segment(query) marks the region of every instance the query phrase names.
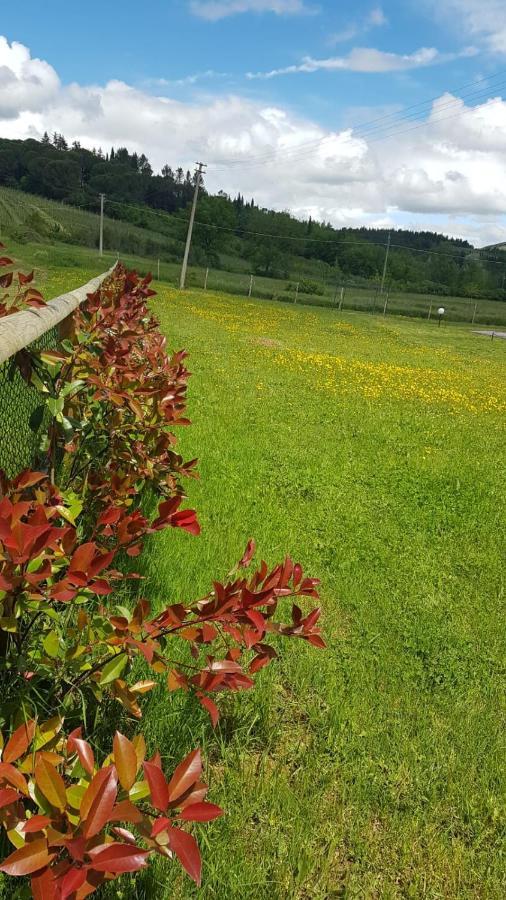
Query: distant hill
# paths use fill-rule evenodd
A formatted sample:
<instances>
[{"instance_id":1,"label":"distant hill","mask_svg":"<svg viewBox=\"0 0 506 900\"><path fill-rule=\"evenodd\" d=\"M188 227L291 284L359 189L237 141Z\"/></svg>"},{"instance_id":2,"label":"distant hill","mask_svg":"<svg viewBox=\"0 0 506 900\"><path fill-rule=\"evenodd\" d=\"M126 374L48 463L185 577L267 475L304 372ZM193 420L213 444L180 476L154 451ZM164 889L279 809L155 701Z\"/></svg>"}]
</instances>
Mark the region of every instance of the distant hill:
<instances>
[{"instance_id":1,"label":"distant hill","mask_svg":"<svg viewBox=\"0 0 506 900\"><path fill-rule=\"evenodd\" d=\"M492 252L495 250L503 252L506 251L506 242L502 242L502 243L493 244L486 247L482 248L483 251Z\"/></svg>"},{"instance_id":2,"label":"distant hill","mask_svg":"<svg viewBox=\"0 0 506 900\"><path fill-rule=\"evenodd\" d=\"M100 149L89 151L75 142L70 146L61 134L41 140L12 141L0 138L0 184L10 191L0 199L0 222L5 216L19 235L81 243L96 241L96 224L91 231L83 219L70 225L70 208L79 209L83 215L99 211L99 193L106 194L106 216L137 229L131 239L135 246L121 249L169 260L180 259L194 183L192 174L166 164L157 175L144 154L131 153L125 148L112 148L106 155ZM289 213L260 208L253 199L247 200L240 194L232 198L224 190L212 195L203 188L198 207L191 262L197 264L241 270L284 279L301 274L323 282L333 280L356 285L378 283L382 274L389 231L385 229L355 228L336 229L328 223L297 219ZM493 260L467 242L430 231L392 230L387 284L397 289L424 293L505 299L503 269L492 252ZM47 200L57 201L67 212L47 208ZM46 198L46 207L34 201L35 196Z\"/></svg>"}]
</instances>

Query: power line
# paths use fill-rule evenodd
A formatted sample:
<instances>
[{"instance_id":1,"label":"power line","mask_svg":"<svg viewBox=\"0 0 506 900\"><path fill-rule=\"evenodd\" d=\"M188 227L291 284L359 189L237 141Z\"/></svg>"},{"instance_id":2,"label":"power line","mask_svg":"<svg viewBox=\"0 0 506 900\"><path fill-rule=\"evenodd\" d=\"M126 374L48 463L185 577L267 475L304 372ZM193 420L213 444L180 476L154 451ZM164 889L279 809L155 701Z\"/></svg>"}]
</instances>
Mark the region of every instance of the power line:
<instances>
[{"instance_id":1,"label":"power line","mask_svg":"<svg viewBox=\"0 0 506 900\"><path fill-rule=\"evenodd\" d=\"M213 223L205 223L196 219L194 224L200 227L225 231L240 237L244 234L276 240L331 245L341 244L355 246L375 246L384 248L387 243L383 241L363 240L312 238L308 236L290 236L244 229L239 225L235 227L224 226ZM444 256L457 260L473 254L480 254L479 258L500 265L506 265L506 253L504 260L499 260L494 256L487 256L480 248L468 247L455 247L455 253L411 247L391 241L390 247L409 252ZM118 201L107 200L108 204L125 207L144 213L148 212L158 216L171 223L178 221L184 223L184 219L176 220L167 213L147 207L143 207Z\"/></svg>"},{"instance_id":2,"label":"power line","mask_svg":"<svg viewBox=\"0 0 506 900\"><path fill-rule=\"evenodd\" d=\"M391 114L380 117L355 128L347 129L352 131L352 137L367 140L371 143L406 133L410 131L456 117L465 115L473 111L472 106L460 111L456 116L440 117L419 123L414 128L398 130L397 126L404 121L416 119L420 112L408 112L434 102L440 98L436 97L408 107L400 114ZM234 167L251 168L263 165L272 160L286 160L290 162L305 158L327 142L337 136L333 133L292 147L271 148L263 153L239 159L232 159L225 162L218 162L213 164L214 169L228 169ZM449 109L458 104L461 99L472 100L485 99L492 89L504 88L506 81L502 80L485 89L464 94L460 97L456 97L439 106L438 111ZM489 79L482 79L470 85L486 82L504 75L504 70ZM383 120L387 123L382 125L375 124Z\"/></svg>"}]
</instances>

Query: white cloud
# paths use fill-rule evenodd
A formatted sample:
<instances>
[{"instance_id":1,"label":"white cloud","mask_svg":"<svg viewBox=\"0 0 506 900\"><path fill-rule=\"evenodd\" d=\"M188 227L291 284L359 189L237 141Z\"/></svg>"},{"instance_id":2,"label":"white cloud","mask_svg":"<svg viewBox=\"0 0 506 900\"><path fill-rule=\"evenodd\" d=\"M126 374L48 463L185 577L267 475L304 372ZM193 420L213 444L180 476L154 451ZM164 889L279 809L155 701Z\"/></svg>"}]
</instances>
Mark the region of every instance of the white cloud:
<instances>
[{"instance_id":1,"label":"white cloud","mask_svg":"<svg viewBox=\"0 0 506 900\"><path fill-rule=\"evenodd\" d=\"M499 54L506 54L506 8L504 0L443 0L425 0L426 4L432 9L440 20L445 19L461 33L465 31L475 39L482 39L488 49Z\"/></svg>"},{"instance_id":2,"label":"white cloud","mask_svg":"<svg viewBox=\"0 0 506 900\"><path fill-rule=\"evenodd\" d=\"M368 27L380 27L389 23L381 7L374 7L369 13L366 18L365 23Z\"/></svg>"},{"instance_id":3,"label":"white cloud","mask_svg":"<svg viewBox=\"0 0 506 900\"><path fill-rule=\"evenodd\" d=\"M374 28L386 25L388 22L381 7L375 7L368 13L362 21L353 22L347 27L338 32L331 34L327 42L330 46L334 46L339 43L344 43L353 39L359 35L367 32Z\"/></svg>"},{"instance_id":4,"label":"white cloud","mask_svg":"<svg viewBox=\"0 0 506 900\"><path fill-rule=\"evenodd\" d=\"M156 89L163 88L181 87L192 86L201 81L206 80L219 79L227 77L227 73L210 69L203 71L188 75L181 78L172 80L163 78L157 78L145 79L142 83L143 87Z\"/></svg>"},{"instance_id":5,"label":"white cloud","mask_svg":"<svg viewBox=\"0 0 506 900\"><path fill-rule=\"evenodd\" d=\"M0 135L7 137L41 136L45 130L58 132L89 147L126 145L137 152L145 152L157 170L165 163L191 168L197 158L209 163L207 182L209 189L254 196L259 204L349 225L392 223L423 227L437 221L438 229L486 244L506 230L506 101L498 97L469 110L461 100L445 94L435 103L425 127L411 132L405 122L387 144L370 141L352 129L332 132L279 106L270 106L245 97L230 95L184 102L166 96L159 97L116 80L103 85L61 85L52 67L30 59L29 51L15 44L16 59L23 61L15 67L0 38L4 62L10 58L9 70L16 73L15 92L0 83Z\"/></svg>"},{"instance_id":6,"label":"white cloud","mask_svg":"<svg viewBox=\"0 0 506 900\"><path fill-rule=\"evenodd\" d=\"M316 12L315 8L307 7L303 0L191 0L190 8L194 15L210 21L217 21L227 17L243 13L261 13L270 12L279 15L298 15Z\"/></svg>"},{"instance_id":7,"label":"white cloud","mask_svg":"<svg viewBox=\"0 0 506 900\"><path fill-rule=\"evenodd\" d=\"M16 42L9 44L5 37L0 36L0 117L7 118L16 116L19 109L35 111L48 102L58 91L60 84L58 77L55 71L48 63L31 57L28 49L21 44Z\"/></svg>"},{"instance_id":8,"label":"white cloud","mask_svg":"<svg viewBox=\"0 0 506 900\"><path fill-rule=\"evenodd\" d=\"M441 53L435 48L421 48L411 54L399 54L381 51L373 48L357 48L353 49L345 56L318 59L308 56L304 57L301 63L271 70L266 72L247 73L248 79L269 79L282 75L301 73L312 73L318 71L341 71L345 70L366 73L382 73L408 70L446 62L459 57L468 57L476 54L475 48L469 47L457 54Z\"/></svg>"}]
</instances>

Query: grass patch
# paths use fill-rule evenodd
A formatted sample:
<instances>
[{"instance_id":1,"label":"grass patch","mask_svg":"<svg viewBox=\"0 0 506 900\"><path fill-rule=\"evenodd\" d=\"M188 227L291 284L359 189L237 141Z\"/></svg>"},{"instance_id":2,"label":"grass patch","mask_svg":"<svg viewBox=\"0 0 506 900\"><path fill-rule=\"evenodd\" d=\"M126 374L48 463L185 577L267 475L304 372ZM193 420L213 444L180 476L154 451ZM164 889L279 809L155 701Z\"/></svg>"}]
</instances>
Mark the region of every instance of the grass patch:
<instances>
[{"instance_id":1,"label":"grass patch","mask_svg":"<svg viewBox=\"0 0 506 900\"><path fill-rule=\"evenodd\" d=\"M392 897L500 897L504 895L504 770L501 764L505 658L503 574L501 568L504 527L504 368L506 346L484 341L464 329L377 318L242 301L218 295L163 290L153 305L173 346L189 347L192 371L190 410L194 425L184 436L184 449L201 457L202 482L188 486L204 525L201 539L165 533L154 543L147 564L149 591L155 602L196 596L241 553L247 537L254 534L269 563L288 551L322 579L328 652L320 653L302 645L285 645L280 663L262 674L256 691L228 703L217 735L212 734L203 715L183 700L168 704L164 692L152 697L145 721L151 737L173 759L200 740L211 763L211 794L227 808L227 816L203 835L205 862L203 897L265 898ZM136 896L193 896L193 889L180 873L159 867L144 881L136 879Z\"/></svg>"},{"instance_id":2,"label":"grass patch","mask_svg":"<svg viewBox=\"0 0 506 900\"><path fill-rule=\"evenodd\" d=\"M504 662L504 432L506 343L473 336L470 329L333 311L191 291L182 294L163 285L153 305L172 348L186 347L191 354L190 414L194 425L180 436L186 456L199 455L202 481L188 484L190 500L200 512L202 537L162 532L151 544L144 564L145 591L155 604L197 597L240 556L251 534L270 564L288 552L322 580L326 653L292 642L283 645L280 661L261 673L255 691L226 700L216 734L196 704L157 688L148 703L143 724L151 746L159 745L168 766L199 743L209 763L210 799L226 807L226 817L199 830L204 862L203 898L326 900L333 897L429 898L501 898L505 895ZM147 873L122 882L123 897L188 899L198 893L176 866L157 864ZM76 269L47 268L46 284L63 292L95 273L83 258Z\"/></svg>"}]
</instances>

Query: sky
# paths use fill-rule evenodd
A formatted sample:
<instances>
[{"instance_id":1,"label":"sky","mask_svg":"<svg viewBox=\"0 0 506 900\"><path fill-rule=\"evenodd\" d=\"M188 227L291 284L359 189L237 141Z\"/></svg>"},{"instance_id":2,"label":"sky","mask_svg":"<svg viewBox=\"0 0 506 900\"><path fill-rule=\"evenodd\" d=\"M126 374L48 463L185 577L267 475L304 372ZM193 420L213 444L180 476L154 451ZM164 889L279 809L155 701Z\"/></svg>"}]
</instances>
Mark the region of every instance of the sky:
<instances>
[{"instance_id":1,"label":"sky","mask_svg":"<svg viewBox=\"0 0 506 900\"><path fill-rule=\"evenodd\" d=\"M349 226L384 226L432 229L467 239L479 246L506 239L506 0L357 0L350 4L332 0L149 0L70 3L66 0L27 1L3 7L0 22L0 137L41 137L45 130L108 151L113 144L146 153L156 171L165 165L190 167L200 159L208 165L206 183L209 190L253 196L260 205Z\"/></svg>"}]
</instances>

